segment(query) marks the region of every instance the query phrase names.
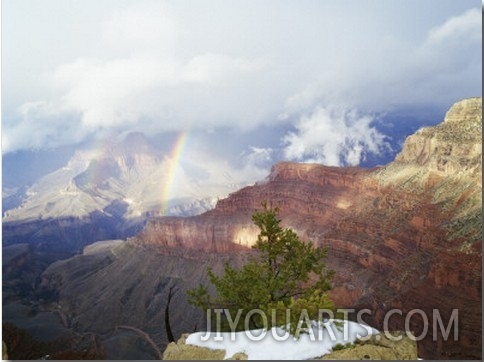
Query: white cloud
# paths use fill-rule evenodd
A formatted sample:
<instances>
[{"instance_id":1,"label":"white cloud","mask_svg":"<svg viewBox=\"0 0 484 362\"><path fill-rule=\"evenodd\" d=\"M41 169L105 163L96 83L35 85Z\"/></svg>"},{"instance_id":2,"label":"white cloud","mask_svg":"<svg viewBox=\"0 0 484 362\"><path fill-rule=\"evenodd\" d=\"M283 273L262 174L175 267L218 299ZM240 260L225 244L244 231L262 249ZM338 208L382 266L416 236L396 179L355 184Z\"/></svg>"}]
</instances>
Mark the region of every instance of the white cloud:
<instances>
[{"instance_id":1,"label":"white cloud","mask_svg":"<svg viewBox=\"0 0 484 362\"><path fill-rule=\"evenodd\" d=\"M441 86L443 79L447 81L445 85L453 92L461 84L472 84L472 79L474 79L482 74L482 13L476 9L470 9L462 14L452 17L441 25L430 30L425 40L412 59L414 68L419 68L430 73L426 78L431 85L436 85L442 90ZM462 77L462 75L470 72L474 73L474 78ZM423 73L415 71L416 77L421 76L423 79ZM440 76L433 79L429 77L436 74Z\"/></svg>"},{"instance_id":2,"label":"white cloud","mask_svg":"<svg viewBox=\"0 0 484 362\"><path fill-rule=\"evenodd\" d=\"M227 160L224 154L217 154L212 150L203 146L201 147L193 147L188 143L177 169L177 184L173 191L172 197L191 197L199 199L215 195L220 196L226 196L230 193L242 187L263 179L267 176L268 172L267 162L271 157L271 150L261 148L251 147L249 152L244 153L241 166L231 165Z\"/></svg>"},{"instance_id":3,"label":"white cloud","mask_svg":"<svg viewBox=\"0 0 484 362\"><path fill-rule=\"evenodd\" d=\"M451 39L457 39L460 41L472 41L479 40L479 32L482 27L482 13L477 9L469 9L469 10L459 15L452 17L443 24L430 30L428 37L428 41L432 43L443 43L448 41Z\"/></svg>"},{"instance_id":4,"label":"white cloud","mask_svg":"<svg viewBox=\"0 0 484 362\"><path fill-rule=\"evenodd\" d=\"M248 152L246 151L242 153L242 157L246 167L259 168L263 168L268 166L273 161L272 157L273 153L273 149L269 148L259 147L250 146Z\"/></svg>"},{"instance_id":5,"label":"white cloud","mask_svg":"<svg viewBox=\"0 0 484 362\"><path fill-rule=\"evenodd\" d=\"M473 8L453 16L434 26L429 26L420 36L410 40L399 37L382 28L380 33L367 38L368 33L363 30L364 37L354 36L351 49L341 45L344 50L336 49L340 57L334 58L329 54L325 64L336 59L336 63L321 69L320 73L311 82L307 82L304 87L286 98L284 114L298 115L321 104L354 107L371 111L385 111L401 106L436 105L445 109L449 107L456 101L463 98L482 94L481 86L482 64L482 15L478 9Z\"/></svg>"},{"instance_id":6,"label":"white cloud","mask_svg":"<svg viewBox=\"0 0 484 362\"><path fill-rule=\"evenodd\" d=\"M222 54L202 54L204 55L199 55L190 60L183 68L181 76L182 80L202 83L206 82L213 83L227 80L231 78L236 78L244 74L249 74L260 70L264 70L266 66L264 59L249 59L235 58Z\"/></svg>"},{"instance_id":7,"label":"white cloud","mask_svg":"<svg viewBox=\"0 0 484 362\"><path fill-rule=\"evenodd\" d=\"M61 110L65 112L75 112L81 115L80 120L83 126L91 130L110 127L129 126L135 124L144 116L149 115L154 110L146 105L147 100L153 97L153 89L161 85L169 88L177 83L177 65L166 62L160 62L155 59L147 58L130 58L126 59L117 59L104 62L92 59L80 59L72 63L66 64L58 68L52 77L52 82L60 92L60 97L52 101Z\"/></svg>"},{"instance_id":8,"label":"white cloud","mask_svg":"<svg viewBox=\"0 0 484 362\"><path fill-rule=\"evenodd\" d=\"M152 134L171 130L216 128L221 127L247 130L289 122L308 114L317 107L336 106L359 109L370 113L410 104L437 104L445 108L459 98L479 94L481 87L481 13L464 1L438 6L442 2L387 2L347 4L335 1L314 2L256 1L195 3L182 1L104 1L99 12L91 16L87 9L97 9L98 3L87 0L76 5L75 11L48 1L45 9L37 7L36 17L17 9L13 1L4 9L6 22L2 36L5 40L4 71L5 106L3 128L4 152L37 145L67 144L98 132L137 130ZM346 157L356 162L361 153L355 143L355 151ZM292 146L295 151L297 142L294 138Z\"/></svg>"},{"instance_id":9,"label":"white cloud","mask_svg":"<svg viewBox=\"0 0 484 362\"><path fill-rule=\"evenodd\" d=\"M69 131L73 128L78 128L85 135L109 129L119 130L124 128L158 132L191 128L204 128L229 124L240 125L260 122L261 108L247 108L247 102L252 103L257 95L247 93L246 77L255 78L265 70L266 61L237 58L216 54L203 54L190 59L184 64L151 57L137 57L104 61L93 59L80 59L57 68L49 79L56 96L49 100L42 100L24 103L16 110L21 122L6 129L10 143L4 144L4 150L25 146L22 133L30 127L37 132L35 122L42 122L43 132L59 132L64 142L73 141L72 134L63 134L55 119L61 117L70 127L64 127L64 131Z\"/></svg>"},{"instance_id":10,"label":"white cloud","mask_svg":"<svg viewBox=\"0 0 484 362\"><path fill-rule=\"evenodd\" d=\"M116 50L124 53L129 49L134 49L138 52L153 54L153 52L170 52L176 44L178 31L175 17L167 2L145 2L141 1L126 7L116 8L108 19L102 24L102 38L105 43Z\"/></svg>"},{"instance_id":11,"label":"white cloud","mask_svg":"<svg viewBox=\"0 0 484 362\"><path fill-rule=\"evenodd\" d=\"M136 58L111 62L86 69L82 81L72 88L65 100L68 107L80 111L83 115L82 122L90 124L105 125L111 123L115 125L125 122L136 123L144 119L150 122L157 122L158 132L175 128L179 129L196 126L198 122L203 122L202 128L211 125L241 122L243 117L250 117L252 112L244 112L246 102L252 101L246 93L245 77L256 77L263 67L256 66L257 60L244 59L215 54L204 54L193 58L186 63L176 63L153 58Z\"/></svg>"},{"instance_id":12,"label":"white cloud","mask_svg":"<svg viewBox=\"0 0 484 362\"><path fill-rule=\"evenodd\" d=\"M389 147L384 136L371 126L374 117L360 115L354 110L348 110L340 108L325 108L318 106L308 115L301 117L295 124L296 130L287 134L283 139L285 157L296 161L322 163L331 166L358 165L368 153L379 154L384 148Z\"/></svg>"}]
</instances>

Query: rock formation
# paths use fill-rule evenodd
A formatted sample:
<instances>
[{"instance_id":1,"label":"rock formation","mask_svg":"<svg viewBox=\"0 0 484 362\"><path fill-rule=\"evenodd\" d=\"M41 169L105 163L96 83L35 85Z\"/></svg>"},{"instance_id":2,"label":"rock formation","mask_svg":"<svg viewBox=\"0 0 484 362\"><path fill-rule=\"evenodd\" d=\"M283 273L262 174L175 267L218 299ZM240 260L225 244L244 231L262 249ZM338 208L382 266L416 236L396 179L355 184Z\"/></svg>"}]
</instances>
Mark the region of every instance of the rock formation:
<instances>
[{"instance_id":1,"label":"rock formation","mask_svg":"<svg viewBox=\"0 0 484 362\"><path fill-rule=\"evenodd\" d=\"M184 332L205 328L205 315L187 303L186 290L195 287L200 283L208 284L207 269L210 265L217 272L221 272L225 261L237 265L242 265L244 256L233 253L189 253L188 249L179 249L179 255L164 255L147 246L141 247L132 241L113 240L98 242L87 246L81 255L52 263L43 274L39 291L44 297L40 307L47 310L60 309L65 317L67 327L79 332L92 332L103 336L104 348L108 359L158 359L169 341L168 337L165 312L169 302L169 319L172 333L176 339Z\"/></svg>"},{"instance_id":2,"label":"rock formation","mask_svg":"<svg viewBox=\"0 0 484 362\"><path fill-rule=\"evenodd\" d=\"M336 350L329 354L322 356L322 360L417 360L417 349L416 342L412 339L403 331L398 331L390 334L383 333L373 336L369 339L364 341L357 340L354 345L344 349Z\"/></svg>"},{"instance_id":3,"label":"rock formation","mask_svg":"<svg viewBox=\"0 0 484 362\"><path fill-rule=\"evenodd\" d=\"M328 248L327 264L337 272L331 296L338 306L359 309L368 308L371 312L366 321L381 331L386 311L396 308L402 309L402 315L394 314L389 321L389 330L404 330L406 316L414 309L422 310L407 321L415 336L426 335L418 344L418 356L427 359L466 358L481 359L482 203L482 98L473 98L459 102L450 109L443 123L420 130L406 141L395 161L383 167L371 169L329 167L313 164L282 163L275 165L266 181L242 189L219 201L216 208L201 215L187 218L162 218L150 220L139 235L126 241L92 253L87 248L82 255L51 265L43 275L42 287L46 290L56 290L70 325L83 331L92 330L107 333L119 324L134 326L148 332L162 349L168 341L163 326L165 302L169 288L176 284L181 292L174 295L173 319L175 338L194 328L201 328L202 317L187 306L183 291L207 280L202 276L208 265L220 271L224 261L241 265L257 234L250 217L263 201L278 207L284 225L293 228L300 236ZM432 325L435 308L445 326L449 326L454 310L458 310L458 322L453 325L458 331L458 339L444 338L441 327ZM426 325L423 314L429 318Z\"/></svg>"},{"instance_id":4,"label":"rock formation","mask_svg":"<svg viewBox=\"0 0 484 362\"><path fill-rule=\"evenodd\" d=\"M170 343L165 350L163 354L163 359L166 360L223 360L226 354L225 350L221 349L210 349L192 345L185 344L185 341L188 335L189 334L183 334L176 343L174 342ZM245 358L238 358L241 359L247 359L245 355Z\"/></svg>"},{"instance_id":5,"label":"rock formation","mask_svg":"<svg viewBox=\"0 0 484 362\"><path fill-rule=\"evenodd\" d=\"M404 332L394 332L389 337L383 333L377 336L373 336L367 340L357 340L355 343L341 349L336 349L332 352L315 359L330 360L361 360L365 359L374 360L417 360L417 353L416 342L408 337ZM176 343L170 343L164 352L163 357L164 360L222 360L225 356L227 351L220 349L210 349L187 344L185 342L188 335L184 333ZM247 355L243 353L237 353L227 359L232 360L247 360Z\"/></svg>"}]
</instances>

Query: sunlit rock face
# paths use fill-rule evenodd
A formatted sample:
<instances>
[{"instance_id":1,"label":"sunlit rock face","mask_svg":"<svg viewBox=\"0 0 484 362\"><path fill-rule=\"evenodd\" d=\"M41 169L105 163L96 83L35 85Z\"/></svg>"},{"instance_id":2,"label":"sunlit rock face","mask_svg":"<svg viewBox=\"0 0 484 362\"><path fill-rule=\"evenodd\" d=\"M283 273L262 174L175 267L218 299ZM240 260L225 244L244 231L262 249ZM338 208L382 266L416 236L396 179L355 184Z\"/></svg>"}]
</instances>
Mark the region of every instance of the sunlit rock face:
<instances>
[{"instance_id":1,"label":"sunlit rock face","mask_svg":"<svg viewBox=\"0 0 484 362\"><path fill-rule=\"evenodd\" d=\"M481 158L482 152L482 98L469 98L455 104L446 114L443 122L434 127L423 128L407 139L400 154L398 154L395 161L400 164L414 164L425 167L428 171L436 172L440 175L460 175L482 177L482 162Z\"/></svg>"},{"instance_id":2,"label":"sunlit rock face","mask_svg":"<svg viewBox=\"0 0 484 362\"><path fill-rule=\"evenodd\" d=\"M386 311L396 308L402 309L402 317L395 313L389 323L390 330L405 330L405 316L413 309L421 309L432 324L433 310L438 309L443 322L447 325L454 309L458 309L458 340L444 339L438 325L435 334L431 323L425 338L418 342L418 356L427 359L481 359L482 189L481 133L482 118L477 110L483 101L479 98L457 103L448 113L445 122L418 132L408 139L396 161L383 167L372 169L328 167L314 164L280 163L275 165L265 181L242 189L219 201L214 209L200 215L186 218L168 217L150 220L141 233L124 243L95 250L87 249L84 254L52 265L42 277L42 287L57 292L67 319L84 330L95 328L104 332L120 324L132 324L152 334L162 346L167 342L162 313L171 285L180 289L171 308L173 324L181 327L175 333L191 332L196 326L184 322L188 312L191 320L203 320L204 316L187 307L185 290L207 281L206 269L209 265L216 272L222 272L224 261L240 267L249 255L257 234L250 216L266 201L270 206L279 208L283 226L292 228L304 239L327 248L327 265L336 271L331 294L337 306L357 309L367 308L372 312L365 320L378 329L382 329ZM416 313L410 321L409 326L417 337L425 330L422 316ZM117 314L110 314L114 304ZM459 133L451 132L454 126Z\"/></svg>"}]
</instances>

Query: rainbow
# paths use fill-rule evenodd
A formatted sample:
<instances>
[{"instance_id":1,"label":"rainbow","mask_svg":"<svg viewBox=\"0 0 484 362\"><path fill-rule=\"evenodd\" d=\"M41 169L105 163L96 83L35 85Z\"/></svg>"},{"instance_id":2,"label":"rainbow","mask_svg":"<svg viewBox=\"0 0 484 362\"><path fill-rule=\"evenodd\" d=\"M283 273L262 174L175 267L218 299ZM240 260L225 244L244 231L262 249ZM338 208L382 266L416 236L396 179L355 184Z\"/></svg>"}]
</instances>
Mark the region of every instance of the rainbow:
<instances>
[{"instance_id":1,"label":"rainbow","mask_svg":"<svg viewBox=\"0 0 484 362\"><path fill-rule=\"evenodd\" d=\"M170 201L175 193L180 179L182 170L180 166L180 162L187 142L189 131L181 131L176 137L172 148L169 153L165 156L164 167L164 174L166 177L160 181L159 202L159 208L157 214L162 216L167 215L170 205ZM105 172L108 171L108 165L105 160L109 158L110 153L115 142L111 137L104 137L102 136L95 139L93 145L94 155L93 159L94 163L90 163L89 167L84 172L84 178L83 180L85 184L98 185L106 176Z\"/></svg>"},{"instance_id":2,"label":"rainbow","mask_svg":"<svg viewBox=\"0 0 484 362\"><path fill-rule=\"evenodd\" d=\"M185 148L188 136L188 131L182 131L178 136L172 149L170 153L167 157L169 163L166 180L162 183L161 202L161 215L166 215L170 206L169 203L174 186L177 179L177 175L179 174L180 170L179 164L182 157L184 148Z\"/></svg>"}]
</instances>

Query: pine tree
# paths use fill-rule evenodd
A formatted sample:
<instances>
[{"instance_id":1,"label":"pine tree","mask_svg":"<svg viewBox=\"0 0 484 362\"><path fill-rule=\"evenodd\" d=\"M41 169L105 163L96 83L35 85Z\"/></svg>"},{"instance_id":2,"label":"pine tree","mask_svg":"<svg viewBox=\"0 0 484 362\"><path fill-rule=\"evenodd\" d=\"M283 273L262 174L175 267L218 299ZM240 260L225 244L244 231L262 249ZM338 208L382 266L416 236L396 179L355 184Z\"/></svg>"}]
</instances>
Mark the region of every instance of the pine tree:
<instances>
[{"instance_id":1,"label":"pine tree","mask_svg":"<svg viewBox=\"0 0 484 362\"><path fill-rule=\"evenodd\" d=\"M251 310L261 310L267 317L266 321L261 317L261 313L251 313L249 328L254 328L289 325L290 331L294 333L302 310L306 310L310 319L317 321L320 309L334 309L333 304L327 293L331 288L331 282L334 272L327 269L324 262L327 250L314 246L312 242L303 242L292 229L282 227L277 215L279 210L271 208L264 202L261 210L254 213L251 220L261 229L254 247L256 254L240 269L235 269L227 263L224 266L224 275L218 276L209 268L208 273L210 281L215 287L218 294L215 300L211 300L207 287L202 285L188 292L190 303L205 310L212 308L229 309L232 321L239 311L242 310L237 327L238 330L245 328L244 322L247 315ZM290 320L286 315L288 308L290 312Z\"/></svg>"}]
</instances>

